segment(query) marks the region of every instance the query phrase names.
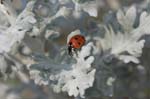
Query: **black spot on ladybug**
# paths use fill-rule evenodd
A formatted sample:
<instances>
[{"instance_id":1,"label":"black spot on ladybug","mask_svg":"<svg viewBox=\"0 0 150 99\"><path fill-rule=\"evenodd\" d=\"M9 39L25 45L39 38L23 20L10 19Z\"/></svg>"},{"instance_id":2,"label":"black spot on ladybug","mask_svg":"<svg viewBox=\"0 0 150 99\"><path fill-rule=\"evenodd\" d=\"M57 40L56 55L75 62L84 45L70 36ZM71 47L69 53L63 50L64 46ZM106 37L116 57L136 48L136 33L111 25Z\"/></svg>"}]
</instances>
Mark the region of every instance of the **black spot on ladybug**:
<instances>
[{"instance_id":1,"label":"black spot on ladybug","mask_svg":"<svg viewBox=\"0 0 150 99\"><path fill-rule=\"evenodd\" d=\"M75 38L75 40L78 40L78 38Z\"/></svg>"},{"instance_id":2,"label":"black spot on ladybug","mask_svg":"<svg viewBox=\"0 0 150 99\"><path fill-rule=\"evenodd\" d=\"M78 42L79 45L82 43Z\"/></svg>"}]
</instances>

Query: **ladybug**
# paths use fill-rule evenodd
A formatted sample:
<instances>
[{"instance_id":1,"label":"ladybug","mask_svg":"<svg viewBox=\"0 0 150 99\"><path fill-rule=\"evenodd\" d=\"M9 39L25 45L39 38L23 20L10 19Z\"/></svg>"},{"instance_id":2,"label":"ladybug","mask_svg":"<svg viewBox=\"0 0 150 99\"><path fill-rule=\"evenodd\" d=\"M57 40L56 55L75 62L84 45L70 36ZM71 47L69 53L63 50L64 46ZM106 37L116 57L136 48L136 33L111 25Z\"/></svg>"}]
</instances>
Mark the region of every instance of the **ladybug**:
<instances>
[{"instance_id":1,"label":"ladybug","mask_svg":"<svg viewBox=\"0 0 150 99\"><path fill-rule=\"evenodd\" d=\"M74 35L69 41L68 46L68 52L71 57L72 55L72 48L76 53L76 49L80 49L85 43L85 37L79 34L78 35Z\"/></svg>"}]
</instances>

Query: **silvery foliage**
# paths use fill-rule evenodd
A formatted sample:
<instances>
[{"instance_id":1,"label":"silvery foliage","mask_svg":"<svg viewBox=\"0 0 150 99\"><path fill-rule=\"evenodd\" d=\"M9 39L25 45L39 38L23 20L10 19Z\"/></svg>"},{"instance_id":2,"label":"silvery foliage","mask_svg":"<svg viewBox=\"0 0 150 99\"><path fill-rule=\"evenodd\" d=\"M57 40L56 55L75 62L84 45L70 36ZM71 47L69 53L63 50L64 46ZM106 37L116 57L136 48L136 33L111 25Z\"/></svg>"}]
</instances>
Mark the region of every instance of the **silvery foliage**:
<instances>
[{"instance_id":1,"label":"silvery foliage","mask_svg":"<svg viewBox=\"0 0 150 99\"><path fill-rule=\"evenodd\" d=\"M145 34L149 34L149 30L148 25L150 24L148 20L150 19L150 16L145 11L141 13L139 23L139 27L138 25L135 29L134 25L136 18L136 9L134 5L127 10L125 14L124 13L122 10L119 10L117 13L117 19L119 23L123 29L123 31L119 31L115 32L111 26L105 28L106 34L105 32L104 38L96 38L98 37L94 38L97 39L101 46L100 46L104 51L106 50L110 50L110 54L111 54L115 55L118 59L122 60L126 63L132 62L137 64L140 63L138 57L140 57L142 53L142 49L144 46L145 40L140 38ZM125 54L123 53L128 52Z\"/></svg>"},{"instance_id":2,"label":"silvery foliage","mask_svg":"<svg viewBox=\"0 0 150 99\"><path fill-rule=\"evenodd\" d=\"M141 57L143 46L144 48L145 39L142 38L142 36L147 35L150 33L148 26L149 26L150 15L146 12L141 12L139 20L139 25L135 27L134 25L137 18L136 6L131 6L124 14L124 11L120 10L116 13L117 18L118 22L121 27L121 29L115 30L109 23L108 27L104 26L105 30L105 32L104 37L97 37L97 36L93 38L96 42L97 47L95 48L96 50L95 54L101 55L99 56L96 55L96 61L100 61L95 63L97 69L95 81L95 87L94 85L92 90L91 88L88 93L88 95L91 94L98 95L100 92L108 96L112 96L114 92L114 83L116 80L119 82L118 76L121 76L121 71L119 74L116 72L114 73L117 69L119 73L119 68L126 66L126 68L127 68L129 64L128 63L140 64L140 60L138 59ZM95 91L94 93L94 89L96 89L99 91ZM118 84L119 87L119 83L115 82Z\"/></svg>"},{"instance_id":3,"label":"silvery foliage","mask_svg":"<svg viewBox=\"0 0 150 99\"><path fill-rule=\"evenodd\" d=\"M94 50L98 50L96 54L101 54L100 51L102 51L104 55L98 57L96 61L100 61L96 63L95 62L95 66L98 70L95 76L96 84L94 88L99 90L103 92L103 94L111 96L113 95L113 82L114 82L116 78L114 74L112 72L107 65L107 61L112 62L111 57L114 57L122 61L126 64L132 62L136 64L139 64L140 62L138 58L140 57L142 53L142 49L144 45L145 40L141 39L140 38L150 30L141 27L146 24L143 24L143 22L149 23L141 19L142 17L145 12L141 13L140 22L139 26L135 28L133 27L136 17L136 8L133 6L127 10L125 14L120 9L117 13L117 19L119 23L122 27L124 31L119 31L115 32L111 26L107 27L105 27L105 33L104 38L100 37L96 37L92 38L95 39L97 44L99 43L100 46L96 46L92 45ZM34 78L36 83L40 84L44 84L46 85L54 81L58 81L57 82L56 84L51 84L53 88L56 92L65 91L67 91L70 96L72 95L76 97L76 96L80 95L83 98L85 89L90 88L88 87L84 88L83 86L79 88L77 88L81 85L77 85L74 83L78 77L77 75L72 74L72 72L77 69L72 67L73 70L70 70L70 66L66 65L69 67L69 71L68 69L60 71L61 72L55 71L59 69L58 68L58 66L65 67L60 65L60 64L56 67L51 67L56 65L51 63L51 65L46 62L40 60L40 63L30 67L33 68L37 68L37 70L31 70L30 73L32 78ZM45 70L40 71L38 70L40 66L44 67ZM104 67L106 69L107 67L108 71L103 71ZM45 72L42 72L46 70L49 73L43 73ZM76 58L77 62L75 65L78 64L78 58L77 60ZM81 52L87 52L82 50L81 50ZM149 19L149 16L147 16L147 19ZM82 84L83 81L79 83ZM86 67L83 68L86 70ZM39 75L43 75L43 77L41 76ZM48 78L46 77L50 77L50 79ZM81 63L84 64L84 63L85 62ZM139 33L140 30L140 35ZM49 61L51 60L50 58ZM57 69L53 69L56 68L57 68ZM68 81L69 78L69 83ZM75 86L70 86L73 85Z\"/></svg>"},{"instance_id":4,"label":"silvery foliage","mask_svg":"<svg viewBox=\"0 0 150 99\"><path fill-rule=\"evenodd\" d=\"M55 92L59 92L63 91L64 92L68 92L69 96L71 96L78 97L76 96L84 97L85 91L88 88L93 86L94 79L95 73L96 70L92 68L92 65L91 65L94 61L94 57L92 56L90 56L92 47L94 45L91 43L86 44L88 45L83 46L80 52L79 51L77 56L75 55L74 57L76 61L76 63L74 63L66 64L62 63L64 60L61 61L57 60L59 62L55 63L54 64L54 60L50 59L50 58L38 55L38 57L35 57L35 61L36 60L40 63L29 66L30 69L31 67L30 74L32 79L34 79L35 83L42 85L48 85L48 84L52 87ZM76 30L69 35L69 37L81 32L78 30ZM62 57L65 58L66 56ZM73 85L75 86L72 86Z\"/></svg>"},{"instance_id":5,"label":"silvery foliage","mask_svg":"<svg viewBox=\"0 0 150 99\"><path fill-rule=\"evenodd\" d=\"M82 97L84 97L85 91L87 88L94 86L93 85L95 73L96 70L94 69L92 69L91 65L94 60L94 57L92 56L88 56L90 55L90 51L92 47L91 48L92 44L93 43L91 43L87 44L88 45L82 47L82 50L78 53L78 57L76 57L77 63L72 65L71 68L71 70L63 70L58 74L50 76L50 80L52 77L52 80L58 80L58 84L54 85L56 84L53 85L54 89L55 90L59 92L60 91L65 91L63 92L67 91L70 97L71 96L77 97L79 95ZM85 57L88 57L86 60Z\"/></svg>"},{"instance_id":6,"label":"silvery foliage","mask_svg":"<svg viewBox=\"0 0 150 99\"><path fill-rule=\"evenodd\" d=\"M24 10L17 16L16 12L15 11L11 5L11 2L8 0L6 1L2 1L2 3L0 3L0 12L1 16L5 16L0 18L1 19L0 30L0 40L1 38L0 47L1 61L1 73L6 76L4 76L5 80L7 77L7 74L9 74L8 76L13 77L16 72L20 77L24 78L24 74L21 72L20 71L22 68L23 64L22 64L18 61L17 60L13 55L17 52L18 45L21 43L24 38L25 34L32 29L34 24L36 23L36 19L34 17L34 13L32 12L33 4L34 6L34 1L29 2ZM26 80L24 81L27 81L26 77L25 78Z\"/></svg>"},{"instance_id":7,"label":"silvery foliage","mask_svg":"<svg viewBox=\"0 0 150 99\"><path fill-rule=\"evenodd\" d=\"M144 30L148 28L142 28L145 23L143 25L144 20L141 20L142 17L144 12L141 14L140 21L140 23L138 27L134 29L133 27L136 17L136 9L133 5L126 13L126 15L123 15L123 12L119 11L117 14L117 17L119 22L122 26L125 32L128 32L124 34L126 35L124 36L125 40L120 40L120 44L123 43L122 51L120 52L127 51L130 55L119 56L121 57L119 58L125 60L123 61L127 63L131 61L135 63L139 63L138 59L135 57L140 57L142 53L142 49L144 45L145 40L140 40L140 37L143 35L145 35L143 34L148 32L144 32L146 31ZM112 51L112 53L115 53L115 51ZM116 46L120 46L119 44ZM139 37L134 36L136 35ZM128 44L128 46L125 45ZM140 30L140 34L139 32ZM124 45L126 46L123 46Z\"/></svg>"},{"instance_id":8,"label":"silvery foliage","mask_svg":"<svg viewBox=\"0 0 150 99\"><path fill-rule=\"evenodd\" d=\"M101 0L73 0L73 1L75 4L76 9L81 9L88 13L90 16L97 17L98 15L98 8L102 6L103 6L103 1Z\"/></svg>"},{"instance_id":9,"label":"silvery foliage","mask_svg":"<svg viewBox=\"0 0 150 99\"><path fill-rule=\"evenodd\" d=\"M21 98L18 94L13 92L14 91L8 91L14 88L12 88L12 87L7 85L3 83L0 83L1 91L3 92L0 93L0 97L3 99L20 99Z\"/></svg>"},{"instance_id":10,"label":"silvery foliage","mask_svg":"<svg viewBox=\"0 0 150 99\"><path fill-rule=\"evenodd\" d=\"M32 26L36 23L36 19L34 17L34 13L33 15L32 10L34 2L30 2L24 10L17 18L12 14L10 12L12 11L7 10L7 8L10 9L12 9L2 4L0 4L3 9L0 10L8 17L8 19L12 20L10 22L11 25L9 27L5 27L6 30L2 30L0 34L0 38L2 41L0 43L0 53L10 52L13 46L20 42L21 42L21 41L24 37L25 33L31 29L32 29Z\"/></svg>"},{"instance_id":11,"label":"silvery foliage","mask_svg":"<svg viewBox=\"0 0 150 99\"><path fill-rule=\"evenodd\" d=\"M57 46L58 48L54 54L53 58L39 53L33 53L32 57L28 56L34 60L34 64L29 63L24 65L26 65L30 75L30 78L33 79L36 84L41 85L48 85L56 92L66 92L70 96L85 98L89 96L100 96L98 95L112 96L113 92L114 82L116 81L117 77L113 70L114 66L118 66L126 65L129 63L140 64L139 58L142 53L142 49L144 46L145 40L141 38L144 35L150 33L149 27L150 23L150 16L146 11L141 12L139 20L139 24L136 28L134 25L137 18L137 14L136 7L132 6L126 11L119 10L116 15L118 22L121 27L121 30L115 30L112 25L104 26L105 32L104 38L100 36L94 36L90 38L86 37L88 43L83 46L79 52L72 57L68 56L66 46L64 47ZM42 0L35 1L30 1L27 5L25 9L17 16L17 15L11 6L7 6L8 3L0 4L0 14L7 16L0 18L0 23L4 25L0 25L0 40L1 38L0 47L0 64L0 70L2 74L7 78L6 73L8 66L9 61L13 62L11 69L17 73L22 78L24 82L28 83L28 80L25 75L21 72L22 64L16 60L13 55L17 54L17 49L23 39L26 35L33 36L43 36L47 41L48 39L52 40L59 37L61 35L59 30L69 29L69 33L79 28L82 29L84 28L83 24L88 18L92 16L97 17L98 5L97 1L102 1L100 0L96 0L96 4L94 4L94 0L91 1L87 0L50 0L47 4ZM96 27L98 30L100 29L100 27ZM100 31L96 31L99 35ZM95 44L90 42L95 41ZM77 32L81 32L78 29ZM48 14L46 13L51 10Z\"/></svg>"}]
</instances>

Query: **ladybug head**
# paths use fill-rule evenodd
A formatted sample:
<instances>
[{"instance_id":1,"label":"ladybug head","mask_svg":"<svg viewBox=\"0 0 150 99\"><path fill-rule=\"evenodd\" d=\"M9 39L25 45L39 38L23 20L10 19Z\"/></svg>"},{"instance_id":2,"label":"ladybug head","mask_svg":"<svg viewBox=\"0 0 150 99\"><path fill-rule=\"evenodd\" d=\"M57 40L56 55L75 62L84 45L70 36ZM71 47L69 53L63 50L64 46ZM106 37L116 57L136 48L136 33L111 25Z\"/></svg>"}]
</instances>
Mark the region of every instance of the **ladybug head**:
<instances>
[{"instance_id":1,"label":"ladybug head","mask_svg":"<svg viewBox=\"0 0 150 99\"><path fill-rule=\"evenodd\" d=\"M71 57L72 55L72 45L71 41L68 45L68 53Z\"/></svg>"}]
</instances>

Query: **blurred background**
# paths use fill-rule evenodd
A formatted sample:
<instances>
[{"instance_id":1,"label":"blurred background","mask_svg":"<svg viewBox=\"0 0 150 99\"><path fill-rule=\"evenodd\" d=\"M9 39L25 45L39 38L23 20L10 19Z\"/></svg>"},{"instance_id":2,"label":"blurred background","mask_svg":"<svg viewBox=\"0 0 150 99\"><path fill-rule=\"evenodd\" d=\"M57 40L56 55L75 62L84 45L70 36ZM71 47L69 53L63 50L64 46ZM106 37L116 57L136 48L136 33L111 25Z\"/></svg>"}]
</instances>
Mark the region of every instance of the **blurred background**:
<instances>
[{"instance_id":1,"label":"blurred background","mask_svg":"<svg viewBox=\"0 0 150 99\"><path fill-rule=\"evenodd\" d=\"M137 10L137 19L139 19L140 13L144 11L150 12L150 5L149 0L86 0L42 0L37 0L34 6L33 11L38 22L40 23L36 26L40 28L40 32L37 32L36 28L29 34L24 36L23 42L18 48L18 49L14 56L12 56L10 60L6 59L6 63L1 61L5 60L5 58L1 58L0 68L4 68L4 65L8 64L6 73L8 73L8 77L4 77L2 70L2 76L0 82L0 88L1 92L0 95L0 99L73 99L75 98L68 96L67 93L56 93L47 85L38 85L34 83L34 80L30 79L30 75L28 69L24 65L35 63L30 57L31 53L38 53L43 54L47 57L48 53L50 58L53 58L64 49L66 50L67 45L66 43L68 34L77 29L80 29L85 36L86 34L87 39L92 40L92 37L99 36L104 37L104 28L100 28L104 25L108 26L109 25L113 26L114 31L120 30L120 26L117 21L116 16L116 12L120 9L125 12L133 5L135 5ZM102 90L96 90L96 92L92 91L86 99L150 99L150 42L150 38L147 34L142 37L146 40L141 57L139 58L140 62L138 65L133 63L124 64L120 66L118 61L115 65L111 67L114 69L113 73L117 77L116 84L114 84L113 88L108 88L104 86ZM79 2L79 6L84 9L83 13L73 15L68 12L64 13L66 18L57 18L56 20L52 20L50 23L46 23L47 19L54 15L60 7L65 6L69 8L77 7L73 9L78 9L78 4L75 6L72 1ZM12 7L16 12L18 16L26 7L26 4L31 0L10 0ZM9 69L9 64L12 64L11 59L15 59L15 61L18 61L17 64L23 64L21 69L24 72L14 71L18 73L10 73L12 69ZM140 22L136 21L134 27L137 27ZM106 93L113 93L113 96L111 96ZM81 99L77 97L74 99ZM4 17L0 16L0 19ZM10 26L7 23L6 26ZM44 28L44 23L46 25ZM88 95L88 91L86 94ZM0 1L6 1L2 0ZM3 25L3 23L0 24Z\"/></svg>"}]
</instances>

